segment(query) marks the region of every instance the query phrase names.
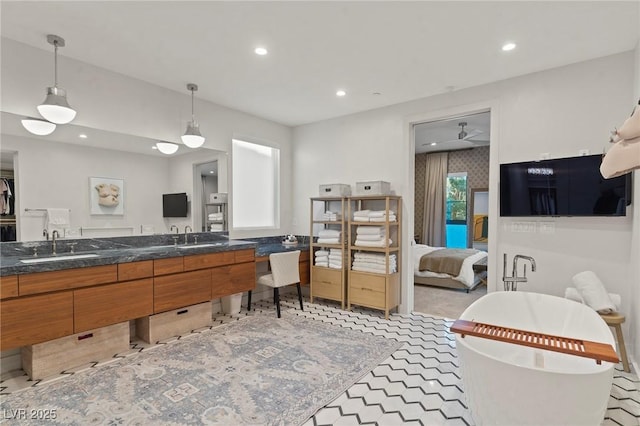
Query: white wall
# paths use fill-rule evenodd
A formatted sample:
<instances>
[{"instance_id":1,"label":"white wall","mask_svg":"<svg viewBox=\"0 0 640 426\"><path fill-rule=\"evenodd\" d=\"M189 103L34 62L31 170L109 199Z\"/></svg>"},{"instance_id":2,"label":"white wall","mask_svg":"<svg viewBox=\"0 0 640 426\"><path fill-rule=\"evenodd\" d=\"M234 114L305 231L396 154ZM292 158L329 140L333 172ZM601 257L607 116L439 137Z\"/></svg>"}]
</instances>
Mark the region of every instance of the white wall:
<instances>
[{"instance_id":1,"label":"white wall","mask_svg":"<svg viewBox=\"0 0 640 426\"><path fill-rule=\"evenodd\" d=\"M78 111L74 124L159 140L179 142L191 113L191 95L186 89L188 72L184 78L185 91L176 92L65 57L63 48L59 53L58 60L59 85L67 90L69 103ZM257 142L263 141L281 150L282 177L286 186L281 189L285 195L281 200L281 228L261 232L253 232L251 236L280 235L290 232L291 218L290 197L291 129L286 126L198 99L196 94L195 110L202 134L206 136L205 147L231 153L231 140L235 137ZM36 107L44 98L46 87L52 85L52 51L38 49L2 37L1 61L2 67L1 78L2 96L0 102L2 111L27 116L38 116ZM224 84L212 76L211 81L194 82L203 87L207 85ZM228 192L233 193L231 181ZM241 233L234 235L232 231L231 236L242 237Z\"/></svg>"},{"instance_id":2,"label":"white wall","mask_svg":"<svg viewBox=\"0 0 640 426\"><path fill-rule=\"evenodd\" d=\"M637 373L640 360L640 170L636 170L634 181L633 225L632 230L633 239L630 254L631 261L630 266L629 281L631 289L630 295L629 328L630 342L629 340L628 347L636 363L635 370ZM640 39L635 50L634 78L633 103L640 102Z\"/></svg>"},{"instance_id":3,"label":"white wall","mask_svg":"<svg viewBox=\"0 0 640 426\"><path fill-rule=\"evenodd\" d=\"M155 232L165 232L165 224L162 217L162 195L169 186L169 159L160 157L129 153L124 156L122 152L6 135L2 135L2 150L18 152L18 166L15 171L16 183L16 212L19 216L19 240L43 240L42 233L45 226L45 214L41 212L25 212L24 208L70 208L70 227L96 227L100 228L133 227L130 231L118 230L121 235L140 234L140 225L153 225ZM116 216L90 215L89 202L90 192L89 177L119 178L124 180L124 215ZM97 231L85 231L84 235L105 236Z\"/></svg>"},{"instance_id":4,"label":"white wall","mask_svg":"<svg viewBox=\"0 0 640 426\"><path fill-rule=\"evenodd\" d=\"M318 185L324 183L353 183L363 180L387 180L405 201L403 233L404 237L403 276L402 282L406 292L412 277L408 243L413 232L413 152L407 123L418 115L445 116L453 110L474 109L483 104L492 106L492 143L490 188L498 188L498 163L537 159L541 153L549 153L552 158L578 155L579 149L588 149L595 154L606 148L609 131L623 117L629 113L633 83L633 52L620 54L503 81L340 118L294 128L294 232L308 232L308 197L318 195ZM497 243L495 251L490 254L489 281L490 291L497 288L502 267L501 255L506 252L511 257L518 253L535 256L538 264L538 271L530 275L526 290L557 295L562 295L574 274L588 268L593 270L604 279L610 292L620 293L624 301L622 311L629 314L631 289L629 275L632 217L623 218L553 218L545 221L555 224L555 234L523 234L510 232L510 220L498 218L498 199L495 189L490 195L490 240Z\"/></svg>"}]
</instances>

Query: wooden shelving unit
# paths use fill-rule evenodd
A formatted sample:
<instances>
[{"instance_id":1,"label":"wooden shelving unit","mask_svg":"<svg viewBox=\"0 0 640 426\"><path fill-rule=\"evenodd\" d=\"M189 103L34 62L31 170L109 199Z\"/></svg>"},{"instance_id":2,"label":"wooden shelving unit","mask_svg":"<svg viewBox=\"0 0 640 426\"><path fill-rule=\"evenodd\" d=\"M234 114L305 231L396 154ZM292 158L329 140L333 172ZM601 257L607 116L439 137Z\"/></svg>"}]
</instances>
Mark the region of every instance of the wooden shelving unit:
<instances>
[{"instance_id":1,"label":"wooden shelving unit","mask_svg":"<svg viewBox=\"0 0 640 426\"><path fill-rule=\"evenodd\" d=\"M386 195L388 196L374 196L350 197L348 216L348 269L347 308L351 309L352 304L383 310L387 320L391 310L397 308L400 302L401 252L401 227L402 201L400 196ZM391 239L393 243L380 247L374 247L355 245L358 227L375 227L383 227L386 239ZM352 266L356 253L366 253L381 254L384 261L384 272L374 272L353 270ZM386 212L384 221L372 222L354 221L354 211L373 210ZM396 266L394 271L389 259L394 254L396 258ZM392 211L395 215L395 220L389 220Z\"/></svg>"},{"instance_id":2,"label":"wooden shelving unit","mask_svg":"<svg viewBox=\"0 0 640 426\"><path fill-rule=\"evenodd\" d=\"M348 198L342 197L318 197L310 199L310 233L311 239L309 252L311 267L310 290L310 300L313 304L314 297L337 301L341 303L341 308L344 309L346 300L346 285L348 262L346 243L347 239L347 228ZM316 266L315 254L318 250L339 251L341 262L341 267L337 268L322 266ZM340 231L339 244L318 243L317 238L320 230L330 229ZM328 211L338 214L337 220L323 220L323 214Z\"/></svg>"},{"instance_id":3,"label":"wooden shelving unit","mask_svg":"<svg viewBox=\"0 0 640 426\"><path fill-rule=\"evenodd\" d=\"M222 232L228 230L227 223L228 218L227 203L223 202L216 203L205 203L205 214L206 232ZM222 213L224 219L220 220L209 220L209 213ZM211 225L215 224L222 224L222 230L218 230L212 231L211 226Z\"/></svg>"}]
</instances>

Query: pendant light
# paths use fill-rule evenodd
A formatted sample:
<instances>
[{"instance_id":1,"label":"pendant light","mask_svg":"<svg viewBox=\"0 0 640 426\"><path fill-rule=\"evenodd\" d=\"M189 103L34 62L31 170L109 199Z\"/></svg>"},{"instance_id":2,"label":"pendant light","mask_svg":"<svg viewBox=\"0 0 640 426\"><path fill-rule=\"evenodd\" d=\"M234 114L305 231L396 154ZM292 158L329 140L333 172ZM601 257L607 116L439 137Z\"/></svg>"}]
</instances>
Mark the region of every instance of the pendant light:
<instances>
[{"instance_id":1,"label":"pendant light","mask_svg":"<svg viewBox=\"0 0 640 426\"><path fill-rule=\"evenodd\" d=\"M56 128L56 124L42 119L30 117L27 117L23 119L22 118L21 122L24 128L31 133L37 135L41 136L45 136L51 134Z\"/></svg>"},{"instance_id":2,"label":"pendant light","mask_svg":"<svg viewBox=\"0 0 640 426\"><path fill-rule=\"evenodd\" d=\"M187 146L191 148L197 148L202 146L205 142L205 138L200 134L199 126L194 117L194 92L198 90L198 85L191 83L187 84L187 89L191 91L191 96L192 116L191 120L187 125L185 133L181 138L183 143Z\"/></svg>"},{"instance_id":3,"label":"pendant light","mask_svg":"<svg viewBox=\"0 0 640 426\"><path fill-rule=\"evenodd\" d=\"M156 143L156 147L161 153L165 154L170 155L174 153L178 150L178 145L173 143L167 142L162 142L162 141Z\"/></svg>"},{"instance_id":4,"label":"pendant light","mask_svg":"<svg viewBox=\"0 0 640 426\"><path fill-rule=\"evenodd\" d=\"M57 55L58 47L64 47L65 43L64 39L56 35L47 35L47 41L54 46L54 87L47 87L47 95L43 103L37 107L40 114L47 120L53 123L60 124L65 124L70 122L76 117L76 111L71 108L68 103L66 97L66 91L57 85Z\"/></svg>"}]
</instances>

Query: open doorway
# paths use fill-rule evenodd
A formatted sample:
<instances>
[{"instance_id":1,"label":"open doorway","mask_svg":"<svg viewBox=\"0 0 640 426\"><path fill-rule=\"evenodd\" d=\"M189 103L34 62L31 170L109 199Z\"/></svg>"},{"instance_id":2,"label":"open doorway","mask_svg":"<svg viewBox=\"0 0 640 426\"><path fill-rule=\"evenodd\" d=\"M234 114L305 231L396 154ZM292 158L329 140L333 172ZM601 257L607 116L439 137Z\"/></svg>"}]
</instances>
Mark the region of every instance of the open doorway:
<instances>
[{"instance_id":1,"label":"open doorway","mask_svg":"<svg viewBox=\"0 0 640 426\"><path fill-rule=\"evenodd\" d=\"M483 250L485 266L469 273L460 272L458 276L438 276L439 272L433 272L433 276L428 276L432 271L414 270L414 311L453 318L457 318L468 305L486 293L486 259L488 248L488 203L490 167L490 110L471 114L461 114L436 120L414 124L415 161L414 168L414 238L417 244L414 248L414 258L417 264L419 250L428 251L441 248L474 249Z\"/></svg>"}]
</instances>

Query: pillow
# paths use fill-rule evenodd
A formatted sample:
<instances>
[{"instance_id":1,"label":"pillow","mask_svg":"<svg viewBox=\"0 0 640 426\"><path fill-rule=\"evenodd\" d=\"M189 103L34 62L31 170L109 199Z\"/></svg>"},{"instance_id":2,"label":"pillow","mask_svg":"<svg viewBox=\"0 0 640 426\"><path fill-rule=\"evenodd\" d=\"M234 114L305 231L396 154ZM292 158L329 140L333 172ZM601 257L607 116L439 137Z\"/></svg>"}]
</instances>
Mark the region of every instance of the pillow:
<instances>
[{"instance_id":1,"label":"pillow","mask_svg":"<svg viewBox=\"0 0 640 426\"><path fill-rule=\"evenodd\" d=\"M617 135L622 139L629 140L640 137L640 106L637 106L632 114L623 124L617 131Z\"/></svg>"},{"instance_id":2,"label":"pillow","mask_svg":"<svg viewBox=\"0 0 640 426\"><path fill-rule=\"evenodd\" d=\"M604 314L608 314L615 311L615 307L602 283L595 273L591 271L584 271L573 276L572 280L584 302L599 313Z\"/></svg>"}]
</instances>

